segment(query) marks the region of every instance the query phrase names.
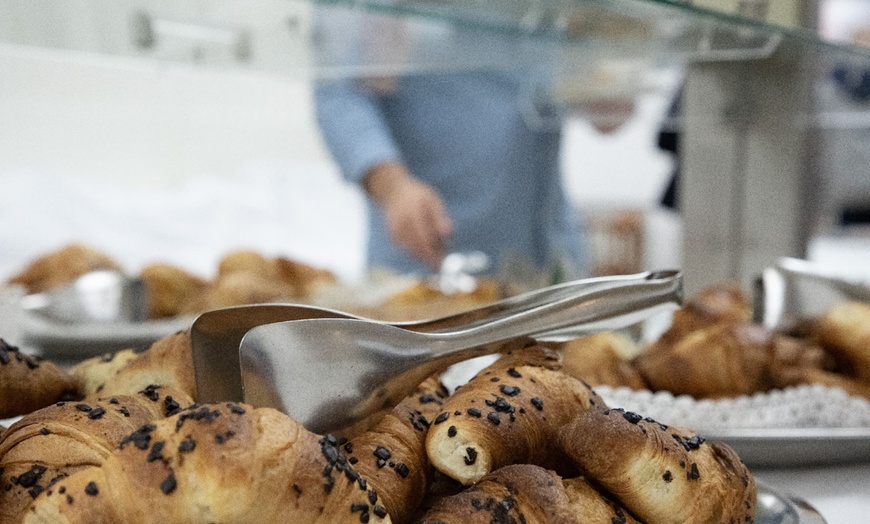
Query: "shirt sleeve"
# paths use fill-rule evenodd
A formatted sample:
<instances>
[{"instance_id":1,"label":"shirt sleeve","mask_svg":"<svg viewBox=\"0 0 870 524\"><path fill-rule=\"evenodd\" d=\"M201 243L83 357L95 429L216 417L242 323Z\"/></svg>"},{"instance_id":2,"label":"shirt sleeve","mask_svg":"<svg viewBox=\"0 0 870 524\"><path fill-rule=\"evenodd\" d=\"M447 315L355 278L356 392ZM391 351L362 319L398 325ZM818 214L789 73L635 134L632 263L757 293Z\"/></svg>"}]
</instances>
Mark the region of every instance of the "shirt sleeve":
<instances>
[{"instance_id":1,"label":"shirt sleeve","mask_svg":"<svg viewBox=\"0 0 870 524\"><path fill-rule=\"evenodd\" d=\"M400 161L401 155L382 112L380 101L374 92L355 81L349 79L339 81L318 83L315 87L314 94L316 120L327 148L336 162L343 177L350 182L360 183L370 168L380 163L391 161Z\"/></svg>"}]
</instances>

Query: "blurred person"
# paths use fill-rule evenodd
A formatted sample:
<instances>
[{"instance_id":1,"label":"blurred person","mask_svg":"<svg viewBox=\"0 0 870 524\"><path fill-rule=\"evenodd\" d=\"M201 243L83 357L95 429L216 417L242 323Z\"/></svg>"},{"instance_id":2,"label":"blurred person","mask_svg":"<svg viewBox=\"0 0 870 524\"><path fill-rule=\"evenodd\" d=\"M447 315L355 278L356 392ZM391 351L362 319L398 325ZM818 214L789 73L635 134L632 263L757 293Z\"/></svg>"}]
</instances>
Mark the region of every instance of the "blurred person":
<instances>
[{"instance_id":1,"label":"blurred person","mask_svg":"<svg viewBox=\"0 0 870 524\"><path fill-rule=\"evenodd\" d=\"M523 107L525 71L469 70L321 81L315 88L316 117L325 142L343 176L366 191L369 212L368 267L386 267L406 274L437 271L443 257L450 252L482 251L489 257L495 272L522 261L552 276L552 281L580 278L588 272L581 224L564 191L560 171L560 129L531 125ZM365 26L373 39L394 39L387 48L406 56L416 48L401 24L384 18ZM605 115L597 120L601 131L613 132L631 114L631 102L601 100L586 107L593 115ZM468 35L449 35L459 46ZM506 39L494 45L514 45ZM510 48L496 50L510 55ZM475 49L486 54L486 46Z\"/></svg>"}]
</instances>

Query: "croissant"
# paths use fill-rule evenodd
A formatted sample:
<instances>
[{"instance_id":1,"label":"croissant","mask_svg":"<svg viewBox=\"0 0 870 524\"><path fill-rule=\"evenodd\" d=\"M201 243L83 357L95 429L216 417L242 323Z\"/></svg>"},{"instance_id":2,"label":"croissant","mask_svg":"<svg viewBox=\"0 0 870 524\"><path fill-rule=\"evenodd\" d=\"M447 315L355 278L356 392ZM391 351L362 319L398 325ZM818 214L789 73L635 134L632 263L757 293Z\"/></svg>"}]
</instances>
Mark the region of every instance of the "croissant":
<instances>
[{"instance_id":1,"label":"croissant","mask_svg":"<svg viewBox=\"0 0 870 524\"><path fill-rule=\"evenodd\" d=\"M184 330L156 341L146 350L138 354L112 376L106 380L98 394L105 396L133 394L151 384L159 384L178 388L195 399L195 381L189 330Z\"/></svg>"},{"instance_id":2,"label":"croissant","mask_svg":"<svg viewBox=\"0 0 870 524\"><path fill-rule=\"evenodd\" d=\"M266 303L285 301L295 298L297 294L296 288L285 282L271 278L258 273L243 271L232 272L213 281L198 299L191 301L185 305L181 312L187 314L243 304Z\"/></svg>"},{"instance_id":3,"label":"croissant","mask_svg":"<svg viewBox=\"0 0 870 524\"><path fill-rule=\"evenodd\" d=\"M815 322L813 332L818 342L833 353L844 373L870 384L870 304L858 302L845 302L828 310Z\"/></svg>"},{"instance_id":4,"label":"croissant","mask_svg":"<svg viewBox=\"0 0 870 524\"><path fill-rule=\"evenodd\" d=\"M784 388L784 387L807 384L812 384L841 389L849 395L856 396L860 396L870 399L870 383L855 379L842 374L815 368L806 367L804 368L795 368L781 371L777 377L778 381L778 387Z\"/></svg>"},{"instance_id":5,"label":"croissant","mask_svg":"<svg viewBox=\"0 0 870 524\"><path fill-rule=\"evenodd\" d=\"M408 522L421 502L422 494L427 492L432 476L432 469L425 451L425 438L432 421L438 413L448 392L436 377L432 377L420 385L412 396L404 400L379 421L373 428L351 439L343 446L349 461L360 475L368 480L369 484L377 489L381 502L395 523Z\"/></svg>"},{"instance_id":6,"label":"croissant","mask_svg":"<svg viewBox=\"0 0 870 524\"><path fill-rule=\"evenodd\" d=\"M24 286L28 293L34 293L47 291L68 283L90 271L105 269L121 270L120 264L111 257L91 247L81 244L73 243L34 259L18 273L9 279L8 283Z\"/></svg>"},{"instance_id":7,"label":"croissant","mask_svg":"<svg viewBox=\"0 0 870 524\"><path fill-rule=\"evenodd\" d=\"M626 387L637 390L646 389L646 385L642 377L631 365L630 358L636 355L640 348L627 336L612 332L603 332L568 341L562 346L563 364L562 371L584 381L592 387L603 385L614 387Z\"/></svg>"},{"instance_id":8,"label":"croissant","mask_svg":"<svg viewBox=\"0 0 870 524\"><path fill-rule=\"evenodd\" d=\"M193 405L169 418L138 427L101 466L80 471L60 481L37 497L24 519L24 523L178 523L229 522L238 523L287 522L328 523L391 522L377 492L353 469L336 437L314 435L289 417L275 410L232 403Z\"/></svg>"},{"instance_id":9,"label":"croissant","mask_svg":"<svg viewBox=\"0 0 870 524\"><path fill-rule=\"evenodd\" d=\"M553 523L582 524L589 522L603 523L638 524L636 520L622 508L594 488L582 478L563 480L556 473L534 465L518 464L503 467L487 475L473 486L458 494L439 499L421 518L420 524L484 524L508 522L532 524L536 523L547 524Z\"/></svg>"},{"instance_id":10,"label":"croissant","mask_svg":"<svg viewBox=\"0 0 870 524\"><path fill-rule=\"evenodd\" d=\"M673 343L694 331L720 323L746 323L751 321L752 317L751 303L738 283L726 282L705 289L685 302L681 308L674 312L672 323L668 330L662 335L660 342L667 344Z\"/></svg>"},{"instance_id":11,"label":"croissant","mask_svg":"<svg viewBox=\"0 0 870 524\"><path fill-rule=\"evenodd\" d=\"M108 353L83 360L70 368L69 373L77 384L78 392L81 397L87 397L91 395L99 395L107 381L114 376L131 361L136 358L137 354L133 349L124 349L112 353Z\"/></svg>"},{"instance_id":12,"label":"croissant","mask_svg":"<svg viewBox=\"0 0 870 524\"><path fill-rule=\"evenodd\" d=\"M191 399L182 391L152 386L133 396L120 396L85 402L61 402L26 415L10 427L0 441L0 523L20 523L23 513L35 497L62 478L86 467L100 465L113 450L119 446L125 437L141 425L166 416L191 403Z\"/></svg>"},{"instance_id":13,"label":"croissant","mask_svg":"<svg viewBox=\"0 0 870 524\"><path fill-rule=\"evenodd\" d=\"M685 394L698 398L714 398L742 395L770 389L770 370L774 357L774 340L770 333L760 326L750 324L722 323L690 333L671 346L651 348L634 359L633 363L652 390L668 390L676 395Z\"/></svg>"},{"instance_id":14,"label":"croissant","mask_svg":"<svg viewBox=\"0 0 870 524\"><path fill-rule=\"evenodd\" d=\"M583 474L616 498L623 506L642 521L659 524L717 524L725 522L752 522L755 514L757 492L754 479L733 450L724 443L710 443L689 431L661 424L637 414L619 409L596 408L581 412L558 432L558 442L580 468Z\"/></svg>"},{"instance_id":15,"label":"croissant","mask_svg":"<svg viewBox=\"0 0 870 524\"><path fill-rule=\"evenodd\" d=\"M18 347L10 345L4 340L0 338L0 419L22 415L44 407L61 399L75 398L77 389L75 381L68 373L51 362L42 360L37 357L23 353Z\"/></svg>"},{"instance_id":16,"label":"croissant","mask_svg":"<svg viewBox=\"0 0 870 524\"><path fill-rule=\"evenodd\" d=\"M145 284L147 292L149 312L149 318L156 319L172 317L181 314L186 304L200 296L206 289L208 281L194 274L174 265L163 263L154 263L146 266L139 272L139 277Z\"/></svg>"},{"instance_id":17,"label":"croissant","mask_svg":"<svg viewBox=\"0 0 870 524\"><path fill-rule=\"evenodd\" d=\"M312 295L322 286L333 284L338 281L337 276L332 272L326 269L316 267L284 257L276 257L275 261L281 280L289 283L296 289L299 296L304 298Z\"/></svg>"},{"instance_id":18,"label":"croissant","mask_svg":"<svg viewBox=\"0 0 870 524\"><path fill-rule=\"evenodd\" d=\"M603 401L583 382L558 370L559 364L558 352L537 346L504 356L483 370L446 400L427 435L426 448L431 462L441 472L467 486L495 469L514 463L531 463L558 470L563 458L554 442L555 430L572 419L575 414L594 404L603 405Z\"/></svg>"}]
</instances>

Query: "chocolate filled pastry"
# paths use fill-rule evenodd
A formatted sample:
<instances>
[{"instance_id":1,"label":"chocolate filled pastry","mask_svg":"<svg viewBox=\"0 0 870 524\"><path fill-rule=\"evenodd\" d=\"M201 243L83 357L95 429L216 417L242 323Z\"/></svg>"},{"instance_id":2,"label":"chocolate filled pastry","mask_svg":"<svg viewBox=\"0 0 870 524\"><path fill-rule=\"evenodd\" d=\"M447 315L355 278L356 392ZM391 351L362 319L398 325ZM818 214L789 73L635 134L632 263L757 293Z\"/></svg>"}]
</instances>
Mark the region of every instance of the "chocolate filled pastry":
<instances>
[{"instance_id":1,"label":"chocolate filled pastry","mask_svg":"<svg viewBox=\"0 0 870 524\"><path fill-rule=\"evenodd\" d=\"M646 385L640 374L633 367L629 361L641 350L637 344L625 335L612 332L602 332L566 342L561 348L564 372L582 380L593 387L604 385L612 387L626 387L636 390L646 389Z\"/></svg>"},{"instance_id":2,"label":"chocolate filled pastry","mask_svg":"<svg viewBox=\"0 0 870 524\"><path fill-rule=\"evenodd\" d=\"M208 281L192 273L174 265L163 263L154 263L146 266L139 272L139 278L144 282L147 292L149 312L149 318L154 319L168 318L180 315L184 312L187 304L201 297L208 285Z\"/></svg>"},{"instance_id":3,"label":"chocolate filled pastry","mask_svg":"<svg viewBox=\"0 0 870 524\"><path fill-rule=\"evenodd\" d=\"M771 389L770 369L774 359L774 340L772 334L760 326L751 324L721 323L691 333L670 346L657 346L646 351L634 359L633 364L653 391L665 390L677 395L684 394L699 398L715 398L736 396Z\"/></svg>"},{"instance_id":4,"label":"chocolate filled pastry","mask_svg":"<svg viewBox=\"0 0 870 524\"><path fill-rule=\"evenodd\" d=\"M471 487L460 493L440 499L419 520L420 524L484 524L508 522L533 524L561 523L566 524L602 523L638 524L636 520L622 508L594 488L582 478L563 480L556 473L537 466L526 464L517 464L503 467L487 475Z\"/></svg>"},{"instance_id":5,"label":"chocolate filled pastry","mask_svg":"<svg viewBox=\"0 0 870 524\"><path fill-rule=\"evenodd\" d=\"M189 331L185 330L165 337L155 342L146 350L136 355L103 383L102 388L97 387L99 395L104 396L134 394L152 384L171 386L179 389L195 399L195 382L190 335Z\"/></svg>"},{"instance_id":6,"label":"chocolate filled pastry","mask_svg":"<svg viewBox=\"0 0 870 524\"><path fill-rule=\"evenodd\" d=\"M291 418L273 409L232 403L193 405L169 418L143 425L128 435L117 449L99 466L80 471L60 481L37 497L24 519L24 523L85 523L94 524L128 522L146 524L228 522L240 524L272 522L329 523L391 522L376 490L370 487L349 462L337 438L310 433Z\"/></svg>"},{"instance_id":7,"label":"chocolate filled pastry","mask_svg":"<svg viewBox=\"0 0 870 524\"><path fill-rule=\"evenodd\" d=\"M99 465L120 445L124 438L141 425L167 416L192 403L192 399L180 390L152 386L132 396L119 396L86 401L61 402L28 414L11 426L0 441L0 523L19 523L24 512L37 496L65 477L86 468Z\"/></svg>"},{"instance_id":8,"label":"chocolate filled pastry","mask_svg":"<svg viewBox=\"0 0 870 524\"><path fill-rule=\"evenodd\" d=\"M754 479L732 448L723 443L707 441L690 431L664 425L638 414L617 409L594 408L579 413L572 422L559 431L558 441L588 479L604 489L642 522L661 524L716 524L732 522L751 523L755 516L757 491Z\"/></svg>"},{"instance_id":9,"label":"chocolate filled pastry","mask_svg":"<svg viewBox=\"0 0 870 524\"><path fill-rule=\"evenodd\" d=\"M422 495L428 491L432 475L432 469L425 451L425 438L432 421L440 410L444 400L447 396L447 390L434 376L419 386L414 394L400 403L369 430L352 438L343 446L349 461L360 475L379 493L381 502L395 523L408 522L422 501Z\"/></svg>"},{"instance_id":10,"label":"chocolate filled pastry","mask_svg":"<svg viewBox=\"0 0 870 524\"><path fill-rule=\"evenodd\" d=\"M32 412L60 400L77 398L77 383L70 374L53 363L22 352L18 347L10 345L4 340L0 338L0 418L9 418Z\"/></svg>"},{"instance_id":11,"label":"chocolate filled pastry","mask_svg":"<svg viewBox=\"0 0 870 524\"><path fill-rule=\"evenodd\" d=\"M121 270L120 264L108 255L96 249L82 244L74 243L48 253L37 258L8 280L8 284L22 285L28 293L35 293L48 291L69 283L88 272L99 270Z\"/></svg>"},{"instance_id":12,"label":"chocolate filled pastry","mask_svg":"<svg viewBox=\"0 0 870 524\"><path fill-rule=\"evenodd\" d=\"M834 355L843 373L870 384L870 304L858 302L846 302L830 309L820 316L813 325L812 330L817 341Z\"/></svg>"},{"instance_id":13,"label":"chocolate filled pastry","mask_svg":"<svg viewBox=\"0 0 870 524\"><path fill-rule=\"evenodd\" d=\"M429 458L433 465L444 474L466 485L475 482L493 470L515 463L531 463L559 471L565 464L564 458L555 442L555 429L571 420L575 414L603 401L583 381L561 372L558 352L535 345L502 357L455 391L445 402L428 433L426 445Z\"/></svg>"}]
</instances>

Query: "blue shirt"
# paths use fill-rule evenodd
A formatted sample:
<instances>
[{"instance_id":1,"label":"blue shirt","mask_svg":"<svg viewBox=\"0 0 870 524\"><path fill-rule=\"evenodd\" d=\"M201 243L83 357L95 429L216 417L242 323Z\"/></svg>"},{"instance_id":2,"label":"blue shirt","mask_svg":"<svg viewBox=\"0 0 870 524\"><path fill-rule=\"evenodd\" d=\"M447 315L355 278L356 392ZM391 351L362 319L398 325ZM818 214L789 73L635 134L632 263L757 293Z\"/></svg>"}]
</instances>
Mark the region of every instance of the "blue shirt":
<instances>
[{"instance_id":1,"label":"blue shirt","mask_svg":"<svg viewBox=\"0 0 870 524\"><path fill-rule=\"evenodd\" d=\"M359 183L370 168L385 161L402 161L413 174L439 191L454 226L447 251L484 251L495 264L493 270L498 271L503 261L521 260L547 271L559 271L564 278L576 278L585 270L580 223L565 197L559 170L560 131L535 129L524 119L520 77L503 73L476 71L406 75L398 78L395 90L384 93L367 86L364 81L349 79L319 82L315 90L316 116L325 142L345 179ZM428 268L391 242L380 207L368 201L370 223L367 258L370 267L384 266L405 273L426 273Z\"/></svg>"}]
</instances>

